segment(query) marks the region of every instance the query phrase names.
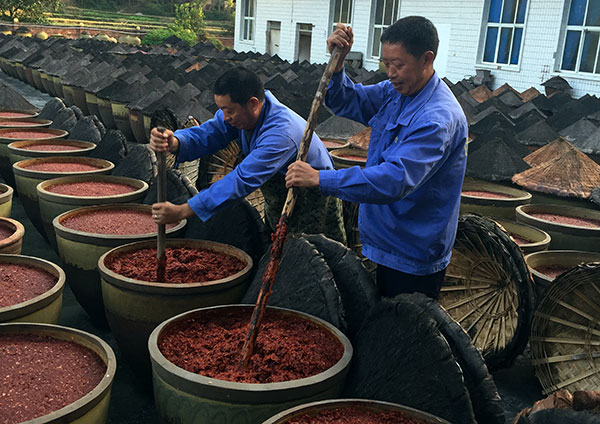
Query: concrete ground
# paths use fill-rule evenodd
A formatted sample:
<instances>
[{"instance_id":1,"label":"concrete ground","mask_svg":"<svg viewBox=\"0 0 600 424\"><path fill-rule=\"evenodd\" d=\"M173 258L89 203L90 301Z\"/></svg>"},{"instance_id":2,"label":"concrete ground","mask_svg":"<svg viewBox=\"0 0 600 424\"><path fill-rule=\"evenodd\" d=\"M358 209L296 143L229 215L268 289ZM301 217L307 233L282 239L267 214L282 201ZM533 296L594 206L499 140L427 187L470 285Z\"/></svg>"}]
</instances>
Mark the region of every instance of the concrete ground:
<instances>
[{"instance_id":1,"label":"concrete ground","mask_svg":"<svg viewBox=\"0 0 600 424\"><path fill-rule=\"evenodd\" d=\"M68 280L64 291L63 306L59 324L75 328L97 335L109 344L116 353L118 366L112 389L108 420L108 424L153 424L159 422L155 412L151 388L149 384L138 379L129 365L120 359L119 351L114 338L109 330L96 327L76 300L68 285ZM530 406L536 401L542 398L541 388L536 378L528 356L520 355L512 367L496 371L493 375L502 398L508 424L510 424L517 413L522 409ZM26 228L22 254L46 259L61 266L61 262L57 254L31 223L24 210L19 198L15 196L13 200L12 218L21 222ZM0 71L0 83L11 87L17 91L35 106L41 109L50 98L48 95Z\"/></svg>"}]
</instances>

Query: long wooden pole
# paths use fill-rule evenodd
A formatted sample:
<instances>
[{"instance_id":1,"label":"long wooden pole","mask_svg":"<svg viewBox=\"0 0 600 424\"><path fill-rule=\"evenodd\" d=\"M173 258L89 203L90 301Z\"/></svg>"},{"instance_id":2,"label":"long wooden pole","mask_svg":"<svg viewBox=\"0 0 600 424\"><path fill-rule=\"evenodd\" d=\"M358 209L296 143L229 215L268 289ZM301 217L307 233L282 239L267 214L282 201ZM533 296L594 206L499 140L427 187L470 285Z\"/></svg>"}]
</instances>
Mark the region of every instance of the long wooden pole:
<instances>
[{"instance_id":1,"label":"long wooden pole","mask_svg":"<svg viewBox=\"0 0 600 424\"><path fill-rule=\"evenodd\" d=\"M298 188L293 187L288 190L286 200L276 230L271 249L269 263L262 278L262 283L249 325L249 330L242 348L242 354L238 369L246 368L252 355L257 337L268 300L271 294L287 234L287 224L295 206ZM297 160L305 161L307 156L317 119L318 112L323 102L332 74L337 67L341 58L341 52L337 47L332 51L330 59L321 78L317 91L313 100L305 129L298 149Z\"/></svg>"},{"instance_id":2,"label":"long wooden pole","mask_svg":"<svg viewBox=\"0 0 600 424\"><path fill-rule=\"evenodd\" d=\"M166 224L158 224L157 249L157 259L158 263L157 270L157 279L160 283L165 281L166 267ZM157 194L157 202L161 203L166 201L166 152L162 151L158 153L158 171ZM156 127L160 132L164 132L165 128L161 127Z\"/></svg>"}]
</instances>

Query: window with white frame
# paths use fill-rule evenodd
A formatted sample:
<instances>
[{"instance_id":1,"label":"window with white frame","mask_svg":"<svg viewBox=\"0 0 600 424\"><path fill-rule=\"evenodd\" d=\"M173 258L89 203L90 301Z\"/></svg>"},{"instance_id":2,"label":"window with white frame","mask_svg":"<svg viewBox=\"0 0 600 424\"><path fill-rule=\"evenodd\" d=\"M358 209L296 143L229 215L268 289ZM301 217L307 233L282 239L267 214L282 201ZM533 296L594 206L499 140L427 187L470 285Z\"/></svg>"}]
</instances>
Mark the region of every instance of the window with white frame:
<instances>
[{"instance_id":1,"label":"window with white frame","mask_svg":"<svg viewBox=\"0 0 600 424\"><path fill-rule=\"evenodd\" d=\"M486 23L485 40L482 61L484 63L514 65L518 65L523 41L523 35L525 27L525 20L527 8L528 0L489 0L489 7L488 18Z\"/></svg>"},{"instance_id":2,"label":"window with white frame","mask_svg":"<svg viewBox=\"0 0 600 424\"><path fill-rule=\"evenodd\" d=\"M351 26L352 22L352 18L353 0L335 0L333 5L332 24L332 29L335 29L337 23L341 23L347 26Z\"/></svg>"},{"instance_id":3,"label":"window with white frame","mask_svg":"<svg viewBox=\"0 0 600 424\"><path fill-rule=\"evenodd\" d=\"M255 9L254 0L242 0L242 29L241 40L246 41L253 41L254 37Z\"/></svg>"},{"instance_id":4,"label":"window with white frame","mask_svg":"<svg viewBox=\"0 0 600 424\"><path fill-rule=\"evenodd\" d=\"M399 0L375 0L375 4L373 22L372 49L371 54L373 58L379 58L381 51L381 44L380 39L383 31L397 20L399 5Z\"/></svg>"},{"instance_id":5,"label":"window with white frame","mask_svg":"<svg viewBox=\"0 0 600 424\"><path fill-rule=\"evenodd\" d=\"M570 5L564 42L564 48L560 70L600 74L600 64L598 58L599 54L600 24L600 2L593 0L572 0Z\"/></svg>"}]
</instances>

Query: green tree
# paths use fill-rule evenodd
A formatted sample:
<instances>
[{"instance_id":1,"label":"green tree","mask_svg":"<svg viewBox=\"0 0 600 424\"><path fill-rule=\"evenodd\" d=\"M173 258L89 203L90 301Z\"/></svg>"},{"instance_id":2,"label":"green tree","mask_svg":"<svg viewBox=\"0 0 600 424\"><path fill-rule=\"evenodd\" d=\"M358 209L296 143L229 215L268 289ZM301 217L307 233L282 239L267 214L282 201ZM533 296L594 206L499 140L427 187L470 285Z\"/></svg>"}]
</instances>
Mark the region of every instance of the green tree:
<instances>
[{"instance_id":1,"label":"green tree","mask_svg":"<svg viewBox=\"0 0 600 424\"><path fill-rule=\"evenodd\" d=\"M7 18L12 21L16 18L22 22L43 22L46 20L45 16L45 12L50 11L57 11L61 4L61 0L0 0L0 16Z\"/></svg>"},{"instance_id":2,"label":"green tree","mask_svg":"<svg viewBox=\"0 0 600 424\"><path fill-rule=\"evenodd\" d=\"M189 30L196 34L199 39L204 40L206 39L203 5L207 0L192 0L191 2L183 3L176 7L176 14L174 26L178 28L178 29Z\"/></svg>"}]
</instances>

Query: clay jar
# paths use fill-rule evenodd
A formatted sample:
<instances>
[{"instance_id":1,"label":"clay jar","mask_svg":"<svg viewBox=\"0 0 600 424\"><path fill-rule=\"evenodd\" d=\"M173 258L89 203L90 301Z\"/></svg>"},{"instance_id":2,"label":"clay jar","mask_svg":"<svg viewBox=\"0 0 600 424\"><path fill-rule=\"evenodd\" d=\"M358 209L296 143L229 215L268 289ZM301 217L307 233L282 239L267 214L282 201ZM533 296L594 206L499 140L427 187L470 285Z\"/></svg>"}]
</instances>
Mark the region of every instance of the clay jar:
<instances>
[{"instance_id":1,"label":"clay jar","mask_svg":"<svg viewBox=\"0 0 600 424\"><path fill-rule=\"evenodd\" d=\"M4 128L0 130L0 173L4 179L9 185L14 187L14 179L10 162L9 157L8 145L13 142L29 140L34 139L40 141L45 141L67 137L68 133L67 131L55 129L24 129Z\"/></svg>"},{"instance_id":2,"label":"clay jar","mask_svg":"<svg viewBox=\"0 0 600 424\"><path fill-rule=\"evenodd\" d=\"M332 150L331 153L334 163L335 168L338 169L346 168L354 166L358 166L365 167L366 163L367 156L367 152L368 151L354 148L342 148L340 149Z\"/></svg>"},{"instance_id":3,"label":"clay jar","mask_svg":"<svg viewBox=\"0 0 600 424\"><path fill-rule=\"evenodd\" d=\"M56 240L53 223L55 217L65 212L81 207L97 205L128 203L141 203L148 189L148 184L141 180L125 177L105 175L82 175L56 178L41 182L36 187L42 224L48 240L56 247Z\"/></svg>"},{"instance_id":4,"label":"clay jar","mask_svg":"<svg viewBox=\"0 0 600 424\"><path fill-rule=\"evenodd\" d=\"M115 248L102 255L98 261L105 311L111 329L123 355L139 373L149 375L150 365L147 347L148 336L159 323L177 314L199 307L237 303L246 291L253 263L249 255L235 247L210 241L178 239L167 239L166 250L184 248L206 250L235 257L244 264L243 269L227 277L216 280L183 284L163 283L152 281L143 281L127 277L111 270L109 264L122 255L128 255L148 249L156 249L156 240L133 243ZM167 262L167 279L170 274L170 266ZM185 273L185 267L180 271Z\"/></svg>"},{"instance_id":5,"label":"clay jar","mask_svg":"<svg viewBox=\"0 0 600 424\"><path fill-rule=\"evenodd\" d=\"M10 218L0 217L0 253L5 254L20 254L22 247L22 241L25 231L24 226L18 221Z\"/></svg>"},{"instance_id":6,"label":"clay jar","mask_svg":"<svg viewBox=\"0 0 600 424\"><path fill-rule=\"evenodd\" d=\"M0 114L0 128L17 128L21 129L38 128L44 128L50 126L53 122L50 120L45 119L29 118L21 118L19 119L15 118L9 119L4 119Z\"/></svg>"},{"instance_id":7,"label":"clay jar","mask_svg":"<svg viewBox=\"0 0 600 424\"><path fill-rule=\"evenodd\" d=\"M582 263L596 262L600 261L600 253L571 250L550 250L531 253L525 256L525 261L532 275L535 284L536 302L540 302L548 287L554 280L557 275L574 267Z\"/></svg>"},{"instance_id":8,"label":"clay jar","mask_svg":"<svg viewBox=\"0 0 600 424\"><path fill-rule=\"evenodd\" d=\"M227 305L193 310L174 317L160 324L152 333L148 342L148 348L151 356L155 402L159 415L164 422L193 423L195 418L200 422L215 422L248 424L260 422L287 408L312 401L336 397L341 391L352 356L352 348L348 339L332 325L308 314L281 308L267 308L266 317L272 314L276 319L292 322L308 321L306 333L314 335L314 339L335 347L334 351L341 348L334 356L333 364L323 371L311 376L285 381L277 381L278 373L270 378L278 382L256 383L245 383L226 380L190 372L169 361L162 352L172 332L177 335L180 328L185 328L185 323L196 321L206 327L206 336L219 329L214 328L228 323L231 315L241 317L245 323L250 321L253 305ZM283 350L289 341L282 335L273 339L271 348L276 349L278 339ZM261 352L258 348L252 359L260 363ZM261 346L261 337L259 332L258 345L267 349L268 343ZM245 337L245 324L241 329L241 336ZM205 333L198 333L198 340L203 339ZM220 355L216 348L210 355ZM233 363L240 357L234 354ZM320 334L329 334L322 340ZM226 329L221 332L231 334Z\"/></svg>"},{"instance_id":9,"label":"clay jar","mask_svg":"<svg viewBox=\"0 0 600 424\"><path fill-rule=\"evenodd\" d=\"M0 324L0 356L2 360L0 365L18 370L15 374L3 373L0 382L3 387L9 386L20 392L19 400L27 400L30 407L25 410L14 403L9 397L0 410L0 417L4 418L3 422L18 423L24 421L14 416L20 416L30 423L105 423L107 419L111 388L116 368L116 358L109 345L96 336L79 330L55 325L27 323ZM34 379L38 374L44 376L32 391L21 379ZM28 347L28 343L33 343L32 347Z\"/></svg>"},{"instance_id":10,"label":"clay jar","mask_svg":"<svg viewBox=\"0 0 600 424\"><path fill-rule=\"evenodd\" d=\"M97 323L106 325L100 279L97 267L99 258L104 254L114 248L131 242L143 240L154 240L157 236L157 227L153 224L150 205L130 204L110 204L84 207L71 210L63 213L54 218L52 222L56 239L59 255L63 262L71 288L77 300L90 316ZM134 233L127 223L120 222L123 234L111 234L96 232L92 232L89 228L84 231L78 230L69 225L64 225L70 219L101 214L107 218L106 225L118 228L119 220L109 218L111 211L118 213L132 212L145 215L150 223L151 231L143 233ZM172 237L182 236L187 221L184 220L178 224L167 229L167 236Z\"/></svg>"},{"instance_id":11,"label":"clay jar","mask_svg":"<svg viewBox=\"0 0 600 424\"><path fill-rule=\"evenodd\" d=\"M528 224L547 232L551 238L549 250L579 250L595 252L600 252L600 211L596 210L565 205L539 204L532 204L516 207L516 221Z\"/></svg>"},{"instance_id":12,"label":"clay jar","mask_svg":"<svg viewBox=\"0 0 600 424\"><path fill-rule=\"evenodd\" d=\"M81 175L109 174L115 166L110 162L105 160L92 158L69 156L55 157L29 159L17 162L13 166L16 188L19 195L22 200L25 211L32 222L39 232L45 235L39 209L39 201L36 187L40 183L47 180L59 177Z\"/></svg>"},{"instance_id":13,"label":"clay jar","mask_svg":"<svg viewBox=\"0 0 600 424\"><path fill-rule=\"evenodd\" d=\"M0 287L10 291L2 294L5 306L0 306L0 322L34 322L56 324L58 321L62 305L62 295L65 282L65 274L60 267L46 260L27 256L0 254L0 266L9 271L6 275L8 280L1 282ZM18 270L28 268L33 270L31 276L24 276ZM17 303L12 303L9 299L16 300ZM40 281L34 280L40 275ZM49 283L53 280L54 284Z\"/></svg>"},{"instance_id":14,"label":"clay jar","mask_svg":"<svg viewBox=\"0 0 600 424\"><path fill-rule=\"evenodd\" d=\"M86 156L96 148L96 144L86 141L60 139L55 141L33 140L13 142L8 145L9 159L11 164L27 159L38 158L68 156Z\"/></svg>"},{"instance_id":15,"label":"clay jar","mask_svg":"<svg viewBox=\"0 0 600 424\"><path fill-rule=\"evenodd\" d=\"M334 422L342 422L350 424L368 423L379 424L449 424L447 421L425 412L399 404L380 401L359 399L332 399L297 406L282 412L263 422L263 424L324 424Z\"/></svg>"},{"instance_id":16,"label":"clay jar","mask_svg":"<svg viewBox=\"0 0 600 424\"><path fill-rule=\"evenodd\" d=\"M4 184L0 183L0 217L10 217L12 209L12 199L14 190L11 186Z\"/></svg>"},{"instance_id":17,"label":"clay jar","mask_svg":"<svg viewBox=\"0 0 600 424\"><path fill-rule=\"evenodd\" d=\"M467 178L463 184L461 196L460 214L475 213L490 217L512 220L515 216L515 207L529 203L532 197L530 193L510 186L492 183L486 181Z\"/></svg>"},{"instance_id":18,"label":"clay jar","mask_svg":"<svg viewBox=\"0 0 600 424\"><path fill-rule=\"evenodd\" d=\"M510 220L499 219L495 219L495 221L517 244L524 254L534 253L532 252L547 250L551 240L549 234L544 231L529 225Z\"/></svg>"},{"instance_id":19,"label":"clay jar","mask_svg":"<svg viewBox=\"0 0 600 424\"><path fill-rule=\"evenodd\" d=\"M38 116L38 112L34 111L26 111L11 109L0 108L0 120L10 120L12 119L16 120L20 120L24 118L34 118Z\"/></svg>"}]
</instances>

